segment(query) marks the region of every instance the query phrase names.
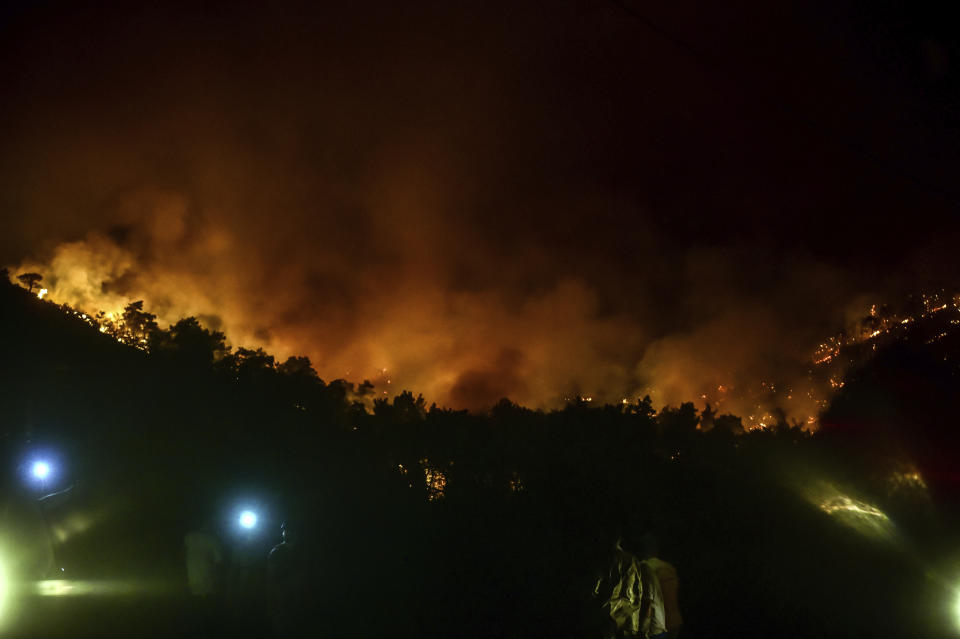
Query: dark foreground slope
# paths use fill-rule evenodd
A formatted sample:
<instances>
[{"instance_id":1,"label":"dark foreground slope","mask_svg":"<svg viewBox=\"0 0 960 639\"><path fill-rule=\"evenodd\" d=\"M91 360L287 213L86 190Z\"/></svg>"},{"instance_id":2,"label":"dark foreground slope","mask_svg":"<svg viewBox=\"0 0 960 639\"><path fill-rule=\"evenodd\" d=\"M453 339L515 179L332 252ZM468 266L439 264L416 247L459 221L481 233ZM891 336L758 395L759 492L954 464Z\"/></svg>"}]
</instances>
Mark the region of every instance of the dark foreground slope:
<instances>
[{"instance_id":1,"label":"dark foreground slope","mask_svg":"<svg viewBox=\"0 0 960 639\"><path fill-rule=\"evenodd\" d=\"M686 637L948 636L953 633L954 581L960 579L949 472L942 470L952 454L935 446L946 421L922 438L920 420L885 416L883 440L873 437L870 396L903 402L881 388L897 377L884 358L848 386L825 437L810 437L784 425L774 431L737 436L721 428L701 433L693 405L654 413L648 404L596 407L581 402L547 414L504 402L482 417L429 407L409 393L367 404L371 390L318 379L306 361L277 362L260 351L227 352L221 337L190 321L149 335L150 353L119 344L89 323L16 287L0 285L0 425L3 440L5 520L1 564L39 553L12 531L25 526L12 512L39 512L55 559L50 566L10 569L8 583L19 588L2 609L9 631L24 636L264 636L280 625L285 636L589 637L598 606L588 593L615 530L626 529L628 547L646 530L658 533L663 553L680 571ZM203 525L220 537L224 550L221 597L206 605L187 596L183 536ZM285 519L298 536L295 588L285 590L288 605L278 607L268 587L266 557ZM918 365L909 372L911 383L933 389L922 396L924 420L947 420L957 388L951 372ZM40 488L25 477L25 462L37 450L57 459L57 475ZM234 519L240 505L253 505L261 516L255 533L245 539ZM237 578L241 557L251 557L247 580ZM862 424L866 430L851 435L848 424Z\"/></svg>"}]
</instances>

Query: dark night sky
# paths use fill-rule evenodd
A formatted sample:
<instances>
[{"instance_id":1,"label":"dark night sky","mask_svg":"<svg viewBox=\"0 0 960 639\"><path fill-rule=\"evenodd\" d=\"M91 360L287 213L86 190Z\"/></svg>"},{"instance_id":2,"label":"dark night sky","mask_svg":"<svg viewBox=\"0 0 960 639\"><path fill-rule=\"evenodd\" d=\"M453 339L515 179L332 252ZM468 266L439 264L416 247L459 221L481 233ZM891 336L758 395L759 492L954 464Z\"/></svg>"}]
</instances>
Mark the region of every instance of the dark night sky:
<instances>
[{"instance_id":1,"label":"dark night sky","mask_svg":"<svg viewBox=\"0 0 960 639\"><path fill-rule=\"evenodd\" d=\"M4 9L0 48L0 204L5 212L0 262L44 272L55 299L98 309L141 298L167 321L189 313L225 330L234 343L311 356L322 377L386 377L448 405L480 407L502 395L540 406L577 391L611 400L648 390L660 401L691 399L719 383L746 384L773 376L789 380L814 345L866 304L956 282L958 128L960 47L951 30L957 18L931 3L781 3L593 2L301 5L143 6L42 2Z\"/></svg>"}]
</instances>

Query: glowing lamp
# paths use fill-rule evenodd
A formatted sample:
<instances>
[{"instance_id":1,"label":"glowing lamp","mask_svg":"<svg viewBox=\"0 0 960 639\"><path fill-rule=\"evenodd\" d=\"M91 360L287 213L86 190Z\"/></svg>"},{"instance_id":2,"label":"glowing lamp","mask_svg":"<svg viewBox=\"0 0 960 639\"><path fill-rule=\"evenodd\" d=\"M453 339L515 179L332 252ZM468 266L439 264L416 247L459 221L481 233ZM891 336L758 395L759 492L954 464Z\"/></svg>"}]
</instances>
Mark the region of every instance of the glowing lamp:
<instances>
[{"instance_id":1,"label":"glowing lamp","mask_svg":"<svg viewBox=\"0 0 960 639\"><path fill-rule=\"evenodd\" d=\"M954 599L953 606L953 610L955 619L958 629L960 629L960 591L957 591Z\"/></svg>"},{"instance_id":2,"label":"glowing lamp","mask_svg":"<svg viewBox=\"0 0 960 639\"><path fill-rule=\"evenodd\" d=\"M0 567L0 617L2 617L6 607L7 589L8 591L6 574L1 565Z\"/></svg>"},{"instance_id":3,"label":"glowing lamp","mask_svg":"<svg viewBox=\"0 0 960 639\"><path fill-rule=\"evenodd\" d=\"M255 512L248 510L244 510L239 517L239 525L245 529L252 529L256 526L258 518Z\"/></svg>"},{"instance_id":4,"label":"glowing lamp","mask_svg":"<svg viewBox=\"0 0 960 639\"><path fill-rule=\"evenodd\" d=\"M51 472L51 467L46 461L35 461L32 466L32 473L34 477L40 480L44 480L48 478Z\"/></svg>"}]
</instances>

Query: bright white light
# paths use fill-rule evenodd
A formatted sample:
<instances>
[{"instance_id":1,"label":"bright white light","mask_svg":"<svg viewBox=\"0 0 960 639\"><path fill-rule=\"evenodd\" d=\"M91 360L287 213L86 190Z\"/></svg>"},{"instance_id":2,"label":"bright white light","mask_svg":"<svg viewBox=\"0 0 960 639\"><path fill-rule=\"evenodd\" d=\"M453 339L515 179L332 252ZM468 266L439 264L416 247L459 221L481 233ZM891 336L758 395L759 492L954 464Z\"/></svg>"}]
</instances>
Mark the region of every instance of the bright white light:
<instances>
[{"instance_id":1,"label":"bright white light","mask_svg":"<svg viewBox=\"0 0 960 639\"><path fill-rule=\"evenodd\" d=\"M954 611L955 621L957 625L958 629L960 629L960 591L958 591L955 597L954 604Z\"/></svg>"},{"instance_id":2,"label":"bright white light","mask_svg":"<svg viewBox=\"0 0 960 639\"><path fill-rule=\"evenodd\" d=\"M5 611L5 607L7 595L7 581L5 572L1 566L0 569L0 618Z\"/></svg>"},{"instance_id":3,"label":"bright white light","mask_svg":"<svg viewBox=\"0 0 960 639\"><path fill-rule=\"evenodd\" d=\"M33 464L32 468L32 472L34 476L38 479L42 480L46 479L49 475L51 470L50 465L46 462L42 461L38 461Z\"/></svg>"},{"instance_id":4,"label":"bright white light","mask_svg":"<svg viewBox=\"0 0 960 639\"><path fill-rule=\"evenodd\" d=\"M255 527L257 522L257 516L254 512L249 510L245 510L240 514L239 518L239 522L240 526L246 529L251 529Z\"/></svg>"}]
</instances>

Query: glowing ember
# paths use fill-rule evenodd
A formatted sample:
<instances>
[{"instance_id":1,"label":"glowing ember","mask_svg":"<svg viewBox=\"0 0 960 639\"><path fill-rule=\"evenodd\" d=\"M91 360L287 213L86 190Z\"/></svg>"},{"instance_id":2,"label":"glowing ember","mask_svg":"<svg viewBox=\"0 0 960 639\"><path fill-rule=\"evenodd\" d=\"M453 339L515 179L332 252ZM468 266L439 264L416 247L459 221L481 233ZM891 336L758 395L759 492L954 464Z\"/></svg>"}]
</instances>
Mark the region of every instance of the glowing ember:
<instances>
[{"instance_id":1,"label":"glowing ember","mask_svg":"<svg viewBox=\"0 0 960 639\"><path fill-rule=\"evenodd\" d=\"M447 484L446 474L442 470L430 465L430 462L425 458L420 460L420 464L424 472L428 499L431 501L436 501L442 498Z\"/></svg>"}]
</instances>

